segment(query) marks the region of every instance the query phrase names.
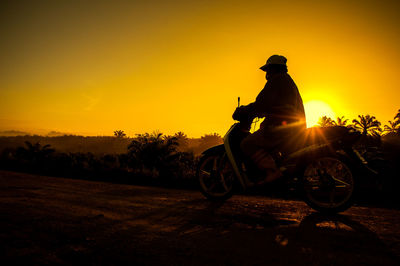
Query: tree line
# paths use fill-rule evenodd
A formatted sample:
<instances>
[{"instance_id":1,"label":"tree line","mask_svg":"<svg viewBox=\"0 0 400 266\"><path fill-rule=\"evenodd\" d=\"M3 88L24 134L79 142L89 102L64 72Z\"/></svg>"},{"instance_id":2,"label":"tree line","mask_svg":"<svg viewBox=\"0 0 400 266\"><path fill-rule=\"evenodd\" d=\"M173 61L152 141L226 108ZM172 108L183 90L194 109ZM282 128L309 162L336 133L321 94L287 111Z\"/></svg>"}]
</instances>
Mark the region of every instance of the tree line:
<instances>
[{"instance_id":1,"label":"tree line","mask_svg":"<svg viewBox=\"0 0 400 266\"><path fill-rule=\"evenodd\" d=\"M74 135L52 136L53 137L35 135L13 136L0 136L0 153L7 148L15 148L25 146L25 142L27 141L33 144L38 143L44 145L48 144L59 152L70 153L85 153L90 152L96 155L113 154L119 154L126 153L128 145L137 137L128 137L122 129L118 135L110 136L80 136ZM199 155L206 149L217 144L222 143L222 137L216 133L206 134L199 138L191 138L182 132L178 132L172 136L177 136L179 145L177 150L182 151L193 152L195 156ZM154 132L150 134L157 134Z\"/></svg>"},{"instance_id":2,"label":"tree line","mask_svg":"<svg viewBox=\"0 0 400 266\"><path fill-rule=\"evenodd\" d=\"M0 149L0 169L28 172L53 176L72 177L128 183L160 184L167 186L173 186L196 187L195 173L199 154L208 148L222 143L222 138L218 133L207 134L197 139L189 138L184 132L178 132L173 135L165 135L158 132L138 134L133 138L128 138L123 130L116 130L113 137L99 137L102 141L98 142L91 138L73 136L55 137L68 142L68 145L74 145L74 139L79 140L81 146L87 140L94 141L94 146L113 144L118 152L103 153L105 152L79 151L71 152L63 150L48 144L43 144L39 141L35 142L27 141L21 145ZM384 135L385 136L392 135L399 144L400 134L399 130L400 124L400 109L391 122L382 129L381 124L373 115L360 115L350 123L343 115L335 120L325 116L321 117L319 125L323 127L332 126L340 126L351 127L361 132L364 136L371 137ZM394 166L400 164L399 151L394 149L388 158ZM19 137L14 137L10 139L24 139Z\"/></svg>"},{"instance_id":3,"label":"tree line","mask_svg":"<svg viewBox=\"0 0 400 266\"><path fill-rule=\"evenodd\" d=\"M359 131L365 136L369 135L372 136L398 135L400 135L400 108L395 116L394 115L394 120L389 120L387 125L386 123L383 128L381 122L377 120L375 116L368 115L358 115L358 118L352 120L352 123L348 123L350 119L346 119L344 116L338 117L334 121L332 118L325 116L321 117L318 123L318 125L322 127L337 126L341 126L350 127L355 129Z\"/></svg>"},{"instance_id":4,"label":"tree line","mask_svg":"<svg viewBox=\"0 0 400 266\"><path fill-rule=\"evenodd\" d=\"M114 137L124 139L123 143L129 143L126 147L125 152L115 154L111 153L73 152L60 152L48 144L43 145L39 142L33 143L27 140L22 146L4 148L0 155L0 169L27 172L55 176L85 178L115 182L155 184L190 187L196 185L195 175L197 160L196 152L202 151L212 146L222 143L222 137L216 133L203 135L195 145L190 146L190 139L182 131L172 135L165 135L157 132L141 134L137 134L135 138L128 139L122 130Z\"/></svg>"}]
</instances>

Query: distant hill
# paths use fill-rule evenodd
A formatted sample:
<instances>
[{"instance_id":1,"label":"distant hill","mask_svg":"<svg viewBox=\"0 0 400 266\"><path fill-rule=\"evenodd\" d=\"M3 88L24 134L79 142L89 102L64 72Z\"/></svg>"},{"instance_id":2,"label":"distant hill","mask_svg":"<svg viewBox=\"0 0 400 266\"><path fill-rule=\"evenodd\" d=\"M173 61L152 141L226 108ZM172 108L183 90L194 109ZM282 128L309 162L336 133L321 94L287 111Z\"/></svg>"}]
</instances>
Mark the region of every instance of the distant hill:
<instances>
[{"instance_id":1,"label":"distant hill","mask_svg":"<svg viewBox=\"0 0 400 266\"><path fill-rule=\"evenodd\" d=\"M53 136L55 137L33 135L35 136L20 136L8 137L0 136L0 152L7 148L16 148L21 146L25 146L25 141L28 141L33 144L38 142L42 145L46 145L49 144L53 148L60 152L83 152L81 153L91 152L97 154L118 154L127 152L127 147L132 140L128 138L102 137L67 136Z\"/></svg>"},{"instance_id":2,"label":"distant hill","mask_svg":"<svg viewBox=\"0 0 400 266\"><path fill-rule=\"evenodd\" d=\"M22 131L12 130L8 130L6 131L0 131L0 136L11 136L9 137L18 136L23 136L30 135L30 133Z\"/></svg>"},{"instance_id":3,"label":"distant hill","mask_svg":"<svg viewBox=\"0 0 400 266\"><path fill-rule=\"evenodd\" d=\"M42 136L51 137L68 136L72 135L64 132L55 131L51 131L46 134L45 132L39 133L34 133L22 131L14 130L8 130L4 131L0 131L0 137L3 136L7 137L24 136Z\"/></svg>"},{"instance_id":4,"label":"distant hill","mask_svg":"<svg viewBox=\"0 0 400 266\"><path fill-rule=\"evenodd\" d=\"M73 152L71 153L80 152L84 153L89 152L96 154L120 154L128 152L127 146L135 139L130 137L122 138L118 138L110 136L86 136L67 135L57 132L51 132L46 136L34 135L30 135L24 132L20 132L20 135L0 135L0 153L7 148L15 148L25 146L25 142L28 141L33 144L38 142L42 145L48 144L57 151L62 152ZM187 138L184 145L183 144L178 147L178 151L192 152L196 155L200 155L205 150L211 147L222 143L222 138L216 135L207 134L201 138ZM10 131L15 133L15 131Z\"/></svg>"},{"instance_id":5,"label":"distant hill","mask_svg":"<svg viewBox=\"0 0 400 266\"><path fill-rule=\"evenodd\" d=\"M51 131L45 136L51 137L55 137L64 136L71 135L66 133L55 131Z\"/></svg>"}]
</instances>

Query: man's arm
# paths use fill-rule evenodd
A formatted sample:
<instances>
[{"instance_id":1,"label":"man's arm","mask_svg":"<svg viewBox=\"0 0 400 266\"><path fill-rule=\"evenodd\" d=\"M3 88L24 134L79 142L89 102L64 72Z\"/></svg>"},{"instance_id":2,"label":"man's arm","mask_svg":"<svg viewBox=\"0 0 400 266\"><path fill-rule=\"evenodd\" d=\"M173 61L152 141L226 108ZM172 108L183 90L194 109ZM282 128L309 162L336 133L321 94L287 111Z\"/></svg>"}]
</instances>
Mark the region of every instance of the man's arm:
<instances>
[{"instance_id":1,"label":"man's arm","mask_svg":"<svg viewBox=\"0 0 400 266\"><path fill-rule=\"evenodd\" d=\"M285 82L278 79L273 79L268 81L261 92L257 95L255 102L248 104L249 105L239 107L235 113L242 115L245 114L251 118L258 117L265 117L268 115L279 113L282 113L281 108L287 109L287 102L290 93L287 88L288 88L288 84L285 84Z\"/></svg>"},{"instance_id":2,"label":"man's arm","mask_svg":"<svg viewBox=\"0 0 400 266\"><path fill-rule=\"evenodd\" d=\"M272 81L268 81L262 91L259 93L255 101L245 107L247 108L249 113L254 117L264 117L271 113L272 112L275 105L279 104L280 99L279 94L278 96L279 91L276 87L276 84Z\"/></svg>"}]
</instances>

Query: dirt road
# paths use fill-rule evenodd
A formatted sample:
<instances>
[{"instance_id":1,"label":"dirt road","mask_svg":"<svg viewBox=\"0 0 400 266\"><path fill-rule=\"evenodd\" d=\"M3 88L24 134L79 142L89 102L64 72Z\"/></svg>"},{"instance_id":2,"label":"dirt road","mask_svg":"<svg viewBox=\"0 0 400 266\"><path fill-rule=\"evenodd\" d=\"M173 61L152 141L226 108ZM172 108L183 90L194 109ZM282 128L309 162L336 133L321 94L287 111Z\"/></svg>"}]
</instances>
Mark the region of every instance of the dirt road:
<instances>
[{"instance_id":1,"label":"dirt road","mask_svg":"<svg viewBox=\"0 0 400 266\"><path fill-rule=\"evenodd\" d=\"M104 264L165 265L352 265L400 265L400 211L376 208L354 207L339 216L330 218L316 214L302 202L251 196L235 196L223 204L214 204L206 201L199 192L124 185L48 177L0 171L0 255L7 264L75 264L100 265Z\"/></svg>"}]
</instances>

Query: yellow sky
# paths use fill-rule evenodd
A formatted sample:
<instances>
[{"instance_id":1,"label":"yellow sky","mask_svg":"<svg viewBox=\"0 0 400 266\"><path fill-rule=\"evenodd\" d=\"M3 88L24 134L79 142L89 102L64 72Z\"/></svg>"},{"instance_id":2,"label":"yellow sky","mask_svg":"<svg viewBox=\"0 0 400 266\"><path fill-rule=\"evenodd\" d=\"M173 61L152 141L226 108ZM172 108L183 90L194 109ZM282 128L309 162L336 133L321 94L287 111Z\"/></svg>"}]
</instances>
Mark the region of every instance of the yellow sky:
<instances>
[{"instance_id":1,"label":"yellow sky","mask_svg":"<svg viewBox=\"0 0 400 266\"><path fill-rule=\"evenodd\" d=\"M399 4L394 1L264 1L61 1L5 1L0 10L0 32L2 39L0 46L0 130L20 130L38 133L45 133L52 130L85 135L112 135L114 130L121 129L130 135L157 130L170 135L180 130L194 137L213 132L223 134L233 122L231 116L240 95L244 105L253 101L265 83L264 72L257 70L271 54L281 54L287 56L289 72L297 84L305 103L312 100L326 102L336 115L345 116L351 120L361 113L375 115L383 124L393 117L400 107L400 92L398 81L400 66L400 31Z\"/></svg>"}]
</instances>

